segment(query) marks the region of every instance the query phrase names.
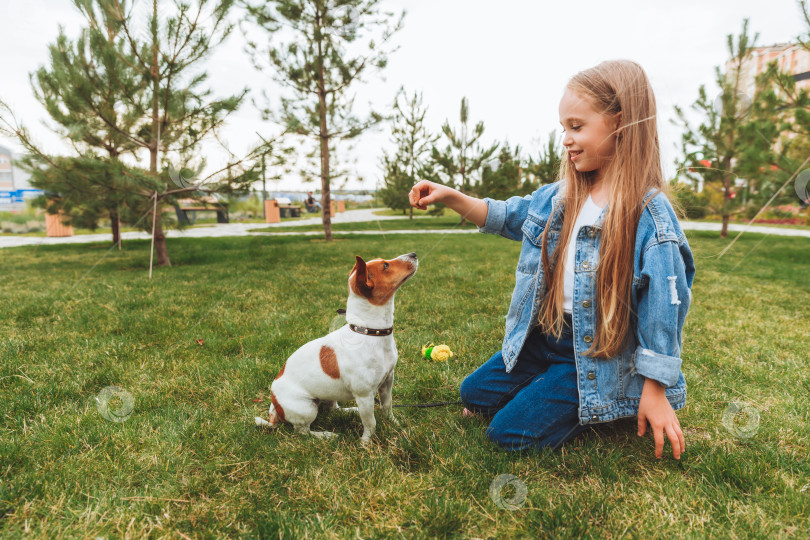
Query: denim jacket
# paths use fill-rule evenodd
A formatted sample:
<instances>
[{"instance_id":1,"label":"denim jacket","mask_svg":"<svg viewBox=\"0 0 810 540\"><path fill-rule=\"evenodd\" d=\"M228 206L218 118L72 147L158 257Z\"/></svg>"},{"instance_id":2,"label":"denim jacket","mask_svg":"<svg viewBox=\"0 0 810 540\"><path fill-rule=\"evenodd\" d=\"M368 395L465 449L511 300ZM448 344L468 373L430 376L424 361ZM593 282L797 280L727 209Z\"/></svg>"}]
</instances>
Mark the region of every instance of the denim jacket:
<instances>
[{"instance_id":1,"label":"denim jacket","mask_svg":"<svg viewBox=\"0 0 810 540\"><path fill-rule=\"evenodd\" d=\"M655 379L664 386L666 396L675 411L686 405L686 383L681 368L682 329L691 301L691 287L695 272L692 252L671 204L663 193L658 193L648 204L640 217L635 241L630 332L624 350L612 358L593 358L585 354L596 332L596 280L602 224L608 207L604 208L594 225L581 227L576 239L572 318L579 401L579 424L605 422L623 417L636 415L645 378ZM478 230L523 242L516 270L516 283L507 315L502 351L507 373L512 370L529 332L537 323L546 278L541 257L542 232L549 227L547 252L551 258L561 233L562 213L557 211L553 220L548 222L554 207L564 205L563 180L542 187L526 197L515 196L504 201L485 198L488 209L485 225ZM655 191L650 189L644 201Z\"/></svg>"}]
</instances>

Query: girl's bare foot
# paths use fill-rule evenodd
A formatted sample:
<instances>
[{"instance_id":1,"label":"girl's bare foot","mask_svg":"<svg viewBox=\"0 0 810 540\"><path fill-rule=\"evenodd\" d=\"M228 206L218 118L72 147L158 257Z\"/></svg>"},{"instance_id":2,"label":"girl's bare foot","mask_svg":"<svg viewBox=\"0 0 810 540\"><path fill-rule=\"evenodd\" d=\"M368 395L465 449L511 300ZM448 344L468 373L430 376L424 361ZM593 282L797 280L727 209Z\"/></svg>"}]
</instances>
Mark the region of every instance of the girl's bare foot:
<instances>
[{"instance_id":1,"label":"girl's bare foot","mask_svg":"<svg viewBox=\"0 0 810 540\"><path fill-rule=\"evenodd\" d=\"M471 411L466 408L464 408L462 412L462 416L466 417L471 416L475 417L479 417L482 416L478 414Z\"/></svg>"}]
</instances>

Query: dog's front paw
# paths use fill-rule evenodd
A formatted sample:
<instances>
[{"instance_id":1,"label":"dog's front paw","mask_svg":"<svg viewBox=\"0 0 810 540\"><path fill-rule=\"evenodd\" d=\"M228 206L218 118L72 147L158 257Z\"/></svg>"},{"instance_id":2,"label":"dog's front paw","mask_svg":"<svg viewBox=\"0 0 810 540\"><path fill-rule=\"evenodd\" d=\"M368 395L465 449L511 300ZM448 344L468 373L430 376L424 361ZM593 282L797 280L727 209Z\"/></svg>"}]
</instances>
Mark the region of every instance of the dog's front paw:
<instances>
[{"instance_id":1,"label":"dog's front paw","mask_svg":"<svg viewBox=\"0 0 810 540\"><path fill-rule=\"evenodd\" d=\"M387 417L389 421L398 426L402 425L401 424L397 417L392 413L394 412L389 412Z\"/></svg>"}]
</instances>

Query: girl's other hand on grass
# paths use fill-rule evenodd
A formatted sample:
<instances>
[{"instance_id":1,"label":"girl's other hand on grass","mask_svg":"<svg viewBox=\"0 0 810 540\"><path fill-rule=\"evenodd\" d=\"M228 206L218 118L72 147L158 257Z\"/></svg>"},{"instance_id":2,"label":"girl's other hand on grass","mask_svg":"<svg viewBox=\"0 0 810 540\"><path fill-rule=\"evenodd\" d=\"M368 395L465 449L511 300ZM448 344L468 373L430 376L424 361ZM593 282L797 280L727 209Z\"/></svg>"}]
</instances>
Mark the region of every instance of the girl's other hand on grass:
<instances>
[{"instance_id":1,"label":"girl's other hand on grass","mask_svg":"<svg viewBox=\"0 0 810 540\"><path fill-rule=\"evenodd\" d=\"M655 442L655 454L657 459L662 457L665 439L665 435L669 438L673 451L674 459L680 459L680 455L685 451L685 439L675 412L665 395L665 389L657 381L647 378L644 384L638 410L638 437L645 434L648 420L652 429Z\"/></svg>"},{"instance_id":2,"label":"girl's other hand on grass","mask_svg":"<svg viewBox=\"0 0 810 540\"><path fill-rule=\"evenodd\" d=\"M444 201L447 196L451 194L454 190L446 186L425 180L421 180L413 187L409 194L410 205L422 210L426 210L427 205Z\"/></svg>"}]
</instances>

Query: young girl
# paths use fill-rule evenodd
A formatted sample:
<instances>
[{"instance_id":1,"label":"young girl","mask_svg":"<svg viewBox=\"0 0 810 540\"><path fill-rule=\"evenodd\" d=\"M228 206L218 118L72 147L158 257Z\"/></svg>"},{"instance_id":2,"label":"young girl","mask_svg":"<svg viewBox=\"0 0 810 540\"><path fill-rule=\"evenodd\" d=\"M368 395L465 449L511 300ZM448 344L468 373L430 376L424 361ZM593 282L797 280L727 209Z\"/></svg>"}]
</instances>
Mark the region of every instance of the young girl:
<instances>
[{"instance_id":1,"label":"young girl","mask_svg":"<svg viewBox=\"0 0 810 540\"><path fill-rule=\"evenodd\" d=\"M691 300L691 286L695 271L692 253L669 198L668 184L663 180L657 132L655 99L645 71L634 61L607 61L575 75L568 83L559 106L565 148L559 180L523 197L515 196L504 201L472 198L444 185L420 180L409 194L411 205L424 210L428 204L441 202L479 226L479 230L523 242L516 270L516 284L508 312L502 349L463 381L460 391L466 414L493 415L486 435L502 448L513 450L547 446L555 448L597 423L638 415L638 436L644 436L649 421L655 442L655 457L661 458L666 436L677 460L685 449L685 440L675 412L686 404L686 384L681 368L681 332Z\"/></svg>"}]
</instances>

